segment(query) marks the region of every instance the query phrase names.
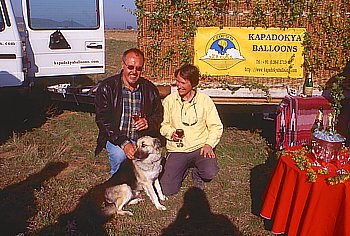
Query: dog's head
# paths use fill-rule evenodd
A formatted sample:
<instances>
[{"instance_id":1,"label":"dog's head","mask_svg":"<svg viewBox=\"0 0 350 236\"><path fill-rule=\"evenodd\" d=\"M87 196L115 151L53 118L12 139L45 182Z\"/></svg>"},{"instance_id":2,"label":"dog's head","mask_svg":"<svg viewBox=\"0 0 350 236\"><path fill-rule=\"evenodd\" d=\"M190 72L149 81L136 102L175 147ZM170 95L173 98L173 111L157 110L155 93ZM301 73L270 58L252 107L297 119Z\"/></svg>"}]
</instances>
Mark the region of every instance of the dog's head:
<instances>
[{"instance_id":1,"label":"dog's head","mask_svg":"<svg viewBox=\"0 0 350 236\"><path fill-rule=\"evenodd\" d=\"M135 153L135 158L141 160L146 158L151 154L160 154L161 143L159 139L148 136L142 136L144 137L140 137L137 141L137 149Z\"/></svg>"}]
</instances>

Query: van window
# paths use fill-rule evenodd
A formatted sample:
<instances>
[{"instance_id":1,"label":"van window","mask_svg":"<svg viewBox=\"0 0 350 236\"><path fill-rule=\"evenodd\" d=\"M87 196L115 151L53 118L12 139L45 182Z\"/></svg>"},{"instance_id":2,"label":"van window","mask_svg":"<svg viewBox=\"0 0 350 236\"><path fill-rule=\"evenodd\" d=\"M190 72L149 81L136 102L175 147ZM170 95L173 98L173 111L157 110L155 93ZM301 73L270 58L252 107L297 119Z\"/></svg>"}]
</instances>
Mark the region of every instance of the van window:
<instances>
[{"instance_id":1,"label":"van window","mask_svg":"<svg viewBox=\"0 0 350 236\"><path fill-rule=\"evenodd\" d=\"M29 27L34 30L49 29L95 29L99 28L98 0L33 0L27 0L28 18L29 23Z\"/></svg>"}]
</instances>

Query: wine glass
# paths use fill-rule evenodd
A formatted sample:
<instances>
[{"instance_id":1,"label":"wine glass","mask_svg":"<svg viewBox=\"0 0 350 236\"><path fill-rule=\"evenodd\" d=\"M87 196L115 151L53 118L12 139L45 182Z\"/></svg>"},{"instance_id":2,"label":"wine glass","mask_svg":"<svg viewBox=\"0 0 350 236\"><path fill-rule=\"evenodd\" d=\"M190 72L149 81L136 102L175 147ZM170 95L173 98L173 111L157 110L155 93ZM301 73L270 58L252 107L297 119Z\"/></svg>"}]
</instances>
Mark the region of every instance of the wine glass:
<instances>
[{"instance_id":1,"label":"wine glass","mask_svg":"<svg viewBox=\"0 0 350 236\"><path fill-rule=\"evenodd\" d=\"M139 112L133 112L132 115L132 119L135 121L133 122L137 122L141 117L141 113ZM135 124L133 128L136 129L136 128Z\"/></svg>"},{"instance_id":2,"label":"wine glass","mask_svg":"<svg viewBox=\"0 0 350 236\"><path fill-rule=\"evenodd\" d=\"M326 149L327 148L322 148L323 150L321 151L322 155L322 160L325 162L324 169L328 171L329 174L330 171L328 164L333 160L334 156L335 157L332 152Z\"/></svg>"},{"instance_id":3,"label":"wine glass","mask_svg":"<svg viewBox=\"0 0 350 236\"><path fill-rule=\"evenodd\" d=\"M180 139L178 143L177 142L177 147L183 147L183 144L181 139L184 137L184 130L182 129L176 129L176 133L177 135Z\"/></svg>"},{"instance_id":4,"label":"wine glass","mask_svg":"<svg viewBox=\"0 0 350 236\"><path fill-rule=\"evenodd\" d=\"M313 140L311 141L312 145L312 149L311 150L314 156L312 164L312 166L321 166L321 164L317 161L322 158L320 156L322 149L321 151L322 147L315 141Z\"/></svg>"},{"instance_id":5,"label":"wine glass","mask_svg":"<svg viewBox=\"0 0 350 236\"><path fill-rule=\"evenodd\" d=\"M344 165L348 162L349 154L349 153L347 149L342 149L338 155L337 154L337 158L340 164L341 168L337 170L337 173L340 174L345 174L348 172L344 169Z\"/></svg>"}]
</instances>

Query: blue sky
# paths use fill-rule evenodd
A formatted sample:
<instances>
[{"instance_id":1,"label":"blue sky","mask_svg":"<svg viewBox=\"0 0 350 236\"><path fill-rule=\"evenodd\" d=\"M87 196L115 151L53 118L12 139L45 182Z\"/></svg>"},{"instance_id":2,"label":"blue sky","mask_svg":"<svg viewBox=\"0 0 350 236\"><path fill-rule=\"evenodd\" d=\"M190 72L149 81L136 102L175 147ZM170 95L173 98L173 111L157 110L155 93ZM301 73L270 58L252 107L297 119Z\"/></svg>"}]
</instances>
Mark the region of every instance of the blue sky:
<instances>
[{"instance_id":1,"label":"blue sky","mask_svg":"<svg viewBox=\"0 0 350 236\"><path fill-rule=\"evenodd\" d=\"M130 13L125 9L135 9L135 5L133 0L103 0L104 4L105 25L109 28L123 28L126 26L132 26L136 29L136 18ZM21 15L21 0L11 0L16 15L19 16Z\"/></svg>"}]
</instances>

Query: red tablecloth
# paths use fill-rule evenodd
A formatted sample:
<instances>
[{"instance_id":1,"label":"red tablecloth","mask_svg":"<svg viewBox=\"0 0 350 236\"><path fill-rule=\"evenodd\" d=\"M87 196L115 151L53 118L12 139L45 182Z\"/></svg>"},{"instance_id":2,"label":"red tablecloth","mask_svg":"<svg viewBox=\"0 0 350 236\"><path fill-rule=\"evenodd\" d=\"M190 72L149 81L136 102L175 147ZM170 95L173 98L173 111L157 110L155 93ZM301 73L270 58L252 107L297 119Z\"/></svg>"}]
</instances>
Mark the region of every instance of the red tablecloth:
<instances>
[{"instance_id":1,"label":"red tablecloth","mask_svg":"<svg viewBox=\"0 0 350 236\"><path fill-rule=\"evenodd\" d=\"M349 181L340 184L330 185L325 181L325 175L320 175L315 183L308 182L306 172L299 169L295 164L291 157L286 155L281 155L278 161L264 195L264 202L260 215L265 218L273 220L272 232L275 234L281 234L306 236L315 235L319 236L323 235L328 236L343 236L350 235L350 185Z\"/></svg>"}]
</instances>

